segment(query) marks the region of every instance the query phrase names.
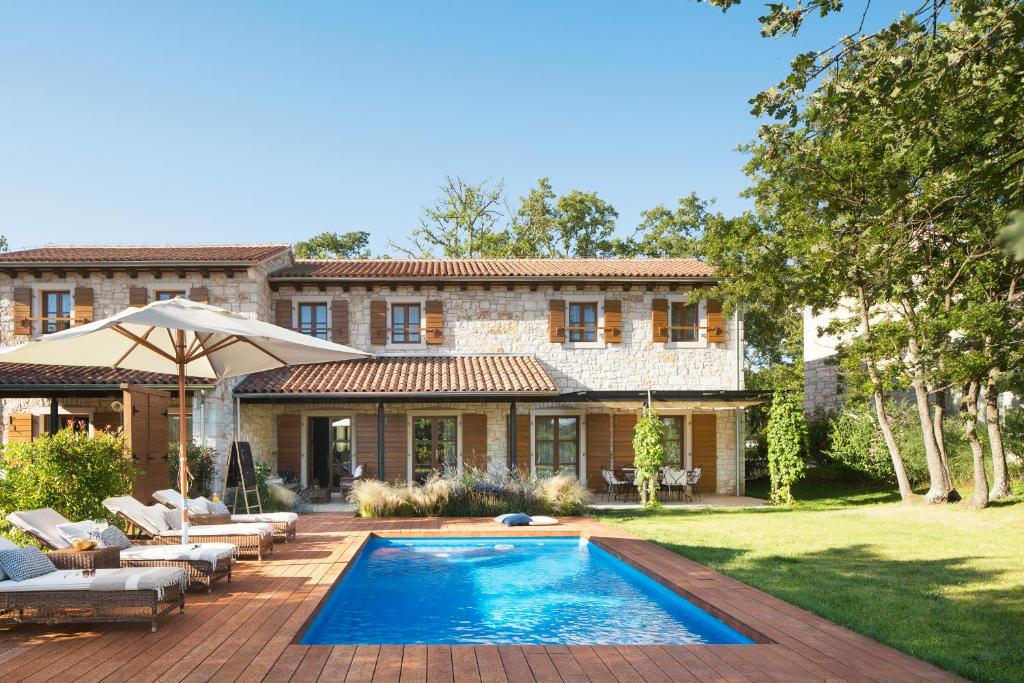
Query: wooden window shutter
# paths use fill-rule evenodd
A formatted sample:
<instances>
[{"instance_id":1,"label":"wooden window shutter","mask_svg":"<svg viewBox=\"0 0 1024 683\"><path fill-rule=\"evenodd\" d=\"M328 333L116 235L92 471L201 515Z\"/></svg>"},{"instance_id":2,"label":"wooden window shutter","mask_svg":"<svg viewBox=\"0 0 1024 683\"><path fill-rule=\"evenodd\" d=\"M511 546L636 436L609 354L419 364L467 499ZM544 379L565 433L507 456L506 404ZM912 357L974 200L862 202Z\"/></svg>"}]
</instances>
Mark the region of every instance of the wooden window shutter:
<instances>
[{"instance_id":1,"label":"wooden window shutter","mask_svg":"<svg viewBox=\"0 0 1024 683\"><path fill-rule=\"evenodd\" d=\"M462 442L463 452L463 467L473 467L486 472L488 463L487 442L487 416L483 414L463 414L463 438Z\"/></svg>"},{"instance_id":2,"label":"wooden window shutter","mask_svg":"<svg viewBox=\"0 0 1024 683\"><path fill-rule=\"evenodd\" d=\"M426 344L439 344L443 343L443 329L444 325L443 316L443 304L441 300L427 300L425 306Z\"/></svg>"},{"instance_id":3,"label":"wooden window shutter","mask_svg":"<svg viewBox=\"0 0 1024 683\"><path fill-rule=\"evenodd\" d=\"M94 290L90 287L76 287L74 291L74 307L73 316L76 320L72 321L74 325L81 325L92 321L94 317Z\"/></svg>"},{"instance_id":4,"label":"wooden window shutter","mask_svg":"<svg viewBox=\"0 0 1024 683\"><path fill-rule=\"evenodd\" d=\"M29 413L13 413L10 417L10 421L6 428L8 443L27 443L32 441L33 437L33 416Z\"/></svg>"},{"instance_id":5,"label":"wooden window shutter","mask_svg":"<svg viewBox=\"0 0 1024 683\"><path fill-rule=\"evenodd\" d=\"M387 316L387 304L385 300L381 299L374 299L370 303L371 344L378 345L383 345L387 343L387 329L388 325Z\"/></svg>"},{"instance_id":6,"label":"wooden window shutter","mask_svg":"<svg viewBox=\"0 0 1024 683\"><path fill-rule=\"evenodd\" d=\"M148 302L148 293L146 287L131 287L129 291L129 307L140 307L145 306Z\"/></svg>"},{"instance_id":7,"label":"wooden window shutter","mask_svg":"<svg viewBox=\"0 0 1024 683\"><path fill-rule=\"evenodd\" d=\"M659 298L652 300L652 342L658 343L668 342L669 337L668 332L668 299Z\"/></svg>"},{"instance_id":8,"label":"wooden window shutter","mask_svg":"<svg viewBox=\"0 0 1024 683\"><path fill-rule=\"evenodd\" d=\"M188 296L189 300L205 304L209 304L209 289L206 287L194 287L190 289Z\"/></svg>"},{"instance_id":9,"label":"wooden window shutter","mask_svg":"<svg viewBox=\"0 0 1024 683\"><path fill-rule=\"evenodd\" d=\"M276 300L275 305L275 325L288 329L292 329L293 325L292 320L292 302L290 298L286 298Z\"/></svg>"},{"instance_id":10,"label":"wooden window shutter","mask_svg":"<svg viewBox=\"0 0 1024 683\"><path fill-rule=\"evenodd\" d=\"M565 339L565 300L561 299L551 299L549 302L549 341L553 343L564 343Z\"/></svg>"},{"instance_id":11,"label":"wooden window shutter","mask_svg":"<svg viewBox=\"0 0 1024 683\"><path fill-rule=\"evenodd\" d=\"M277 419L277 472L279 473L283 470L290 470L295 473L297 480L301 475L301 420L298 414L278 414Z\"/></svg>"},{"instance_id":12,"label":"wooden window shutter","mask_svg":"<svg viewBox=\"0 0 1024 683\"><path fill-rule=\"evenodd\" d=\"M725 341L724 319L721 300L708 299L706 303L708 335L707 338L708 342L720 343Z\"/></svg>"},{"instance_id":13,"label":"wooden window shutter","mask_svg":"<svg viewBox=\"0 0 1024 683\"><path fill-rule=\"evenodd\" d=\"M622 328L621 301L616 299L604 301L604 337L606 342L611 343L621 343L622 339Z\"/></svg>"},{"instance_id":14,"label":"wooden window shutter","mask_svg":"<svg viewBox=\"0 0 1024 683\"><path fill-rule=\"evenodd\" d=\"M32 292L31 288L25 287L15 287L13 294L13 310L14 324L13 335L31 335L32 329L32 324L30 319L32 315Z\"/></svg>"},{"instance_id":15,"label":"wooden window shutter","mask_svg":"<svg viewBox=\"0 0 1024 683\"><path fill-rule=\"evenodd\" d=\"M332 341L336 343L345 344L349 344L349 302L345 299L333 299L331 305L331 311L332 323L331 327Z\"/></svg>"}]
</instances>

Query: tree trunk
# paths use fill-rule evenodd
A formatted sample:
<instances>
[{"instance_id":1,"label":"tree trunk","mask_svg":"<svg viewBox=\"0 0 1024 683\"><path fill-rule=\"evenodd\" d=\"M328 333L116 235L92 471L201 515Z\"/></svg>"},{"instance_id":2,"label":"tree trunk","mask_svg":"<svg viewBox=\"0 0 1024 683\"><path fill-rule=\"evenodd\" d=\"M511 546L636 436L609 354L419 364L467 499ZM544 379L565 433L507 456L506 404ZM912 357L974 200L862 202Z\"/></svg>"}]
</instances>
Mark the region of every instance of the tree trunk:
<instances>
[{"instance_id":1,"label":"tree trunk","mask_svg":"<svg viewBox=\"0 0 1024 683\"><path fill-rule=\"evenodd\" d=\"M873 356L869 354L867 360L867 370L873 389L873 399L879 428L883 435L891 460L902 500L906 501L912 497L913 493L902 457L892 431L885 406L881 380L876 367ZM870 349L871 335L870 317L863 287L858 287L861 320Z\"/></svg>"},{"instance_id":2,"label":"tree trunk","mask_svg":"<svg viewBox=\"0 0 1024 683\"><path fill-rule=\"evenodd\" d=\"M945 413L945 405L947 393L945 389L940 389L934 392L933 417L933 429L936 441L944 467L948 470L948 460L945 446L943 429Z\"/></svg>"},{"instance_id":3,"label":"tree trunk","mask_svg":"<svg viewBox=\"0 0 1024 683\"><path fill-rule=\"evenodd\" d=\"M916 405L919 418L929 474L930 486L925 498L926 502L931 503L955 502L961 499L953 487L948 469L943 462L935 436L925 380L922 370L915 367L912 371L911 385L914 391ZM920 357L920 348L912 334L907 342L912 361L917 361Z\"/></svg>"},{"instance_id":4,"label":"tree trunk","mask_svg":"<svg viewBox=\"0 0 1024 683\"><path fill-rule=\"evenodd\" d=\"M994 500L1009 497L1011 493L1010 488L1006 456L1001 437L1001 428L999 422L998 399L998 391L995 374L997 372L994 368L989 374L986 384L985 395L985 419L993 465L993 485L989 493L989 500Z\"/></svg>"},{"instance_id":5,"label":"tree trunk","mask_svg":"<svg viewBox=\"0 0 1024 683\"><path fill-rule=\"evenodd\" d=\"M971 381L965 386L961 402L961 417L964 433L970 445L973 457L974 489L970 503L971 507L980 509L987 506L989 497L987 477L985 469L984 452L983 447L977 436L978 407L977 409L979 382Z\"/></svg>"}]
</instances>

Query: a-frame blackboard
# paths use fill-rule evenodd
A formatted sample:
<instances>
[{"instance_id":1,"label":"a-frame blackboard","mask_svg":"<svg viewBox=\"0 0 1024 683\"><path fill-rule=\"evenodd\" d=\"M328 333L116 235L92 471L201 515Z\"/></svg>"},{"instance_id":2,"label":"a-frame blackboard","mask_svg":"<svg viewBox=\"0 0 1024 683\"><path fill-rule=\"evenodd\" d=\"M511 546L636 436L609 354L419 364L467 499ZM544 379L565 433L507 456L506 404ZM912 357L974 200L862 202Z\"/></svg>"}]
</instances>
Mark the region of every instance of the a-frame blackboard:
<instances>
[{"instance_id":1,"label":"a-frame blackboard","mask_svg":"<svg viewBox=\"0 0 1024 683\"><path fill-rule=\"evenodd\" d=\"M227 501L226 494L228 488L236 489L231 512L239 512L239 500L243 501L245 514L262 513L262 503L259 493L254 461L250 444L244 441L233 441L230 448L228 462L228 471L225 479L223 500ZM255 504L250 504L250 495L254 495Z\"/></svg>"}]
</instances>

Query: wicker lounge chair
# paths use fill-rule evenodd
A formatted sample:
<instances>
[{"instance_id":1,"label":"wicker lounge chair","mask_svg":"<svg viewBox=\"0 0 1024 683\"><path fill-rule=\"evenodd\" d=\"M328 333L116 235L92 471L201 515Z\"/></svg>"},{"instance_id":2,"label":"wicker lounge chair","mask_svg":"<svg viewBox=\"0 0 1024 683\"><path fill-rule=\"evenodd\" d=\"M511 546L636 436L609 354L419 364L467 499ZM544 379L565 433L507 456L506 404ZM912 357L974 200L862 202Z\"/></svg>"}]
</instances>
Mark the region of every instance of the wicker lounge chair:
<instances>
[{"instance_id":1,"label":"wicker lounge chair","mask_svg":"<svg viewBox=\"0 0 1024 683\"><path fill-rule=\"evenodd\" d=\"M206 543L229 543L238 547L239 556L262 560L264 555L270 554L273 549L273 528L267 524L245 523L247 524L194 525L189 528L190 538ZM129 522L134 529L157 544L172 545L181 543L182 531L169 528L162 514L156 514L157 510L165 510L164 506L158 505L147 507L132 497L127 496L109 498L103 501L104 506L113 513Z\"/></svg>"},{"instance_id":2,"label":"wicker lounge chair","mask_svg":"<svg viewBox=\"0 0 1024 683\"><path fill-rule=\"evenodd\" d=\"M215 513L203 514L195 514L191 513L193 502L190 498L190 518L196 525L239 523L262 523L269 524L274 528L274 541L282 541L286 543L295 537L297 525L298 515L293 512L271 512L248 514ZM177 509L181 507L181 494L172 488L153 492L153 499L171 508Z\"/></svg>"},{"instance_id":3,"label":"wicker lounge chair","mask_svg":"<svg viewBox=\"0 0 1024 683\"><path fill-rule=\"evenodd\" d=\"M0 581L0 624L42 623L51 624L109 622L149 622L154 633L157 629L159 619L176 609L184 613L187 572L178 568L151 568L97 569L90 573L79 570L59 570L21 581L7 580ZM0 539L0 548L18 547L6 539ZM129 587L138 584L146 587Z\"/></svg>"},{"instance_id":4,"label":"wicker lounge chair","mask_svg":"<svg viewBox=\"0 0 1024 683\"><path fill-rule=\"evenodd\" d=\"M120 567L171 567L183 569L188 573L190 584L200 585L211 593L215 581L225 577L230 582L237 548L231 544L219 543L200 543L185 545L139 545L120 551L119 561ZM69 520L50 508L43 508L38 510L12 512L6 519L15 527L34 538L51 550L63 550L71 546L56 527L62 524L68 524ZM61 569L84 568L80 565L73 565L75 554L50 557Z\"/></svg>"}]
</instances>

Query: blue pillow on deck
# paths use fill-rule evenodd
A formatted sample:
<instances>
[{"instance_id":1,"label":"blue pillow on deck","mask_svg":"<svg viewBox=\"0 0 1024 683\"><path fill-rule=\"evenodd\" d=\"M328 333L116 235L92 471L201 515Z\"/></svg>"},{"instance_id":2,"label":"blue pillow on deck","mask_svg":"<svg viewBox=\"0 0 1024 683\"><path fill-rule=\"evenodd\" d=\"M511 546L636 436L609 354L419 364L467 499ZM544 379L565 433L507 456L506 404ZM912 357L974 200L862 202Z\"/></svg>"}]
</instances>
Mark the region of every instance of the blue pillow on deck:
<instances>
[{"instance_id":1,"label":"blue pillow on deck","mask_svg":"<svg viewBox=\"0 0 1024 683\"><path fill-rule=\"evenodd\" d=\"M532 518L524 513L516 513L514 514L508 514L499 516L496 520L503 524L510 527L515 526L525 526L531 524Z\"/></svg>"}]
</instances>

